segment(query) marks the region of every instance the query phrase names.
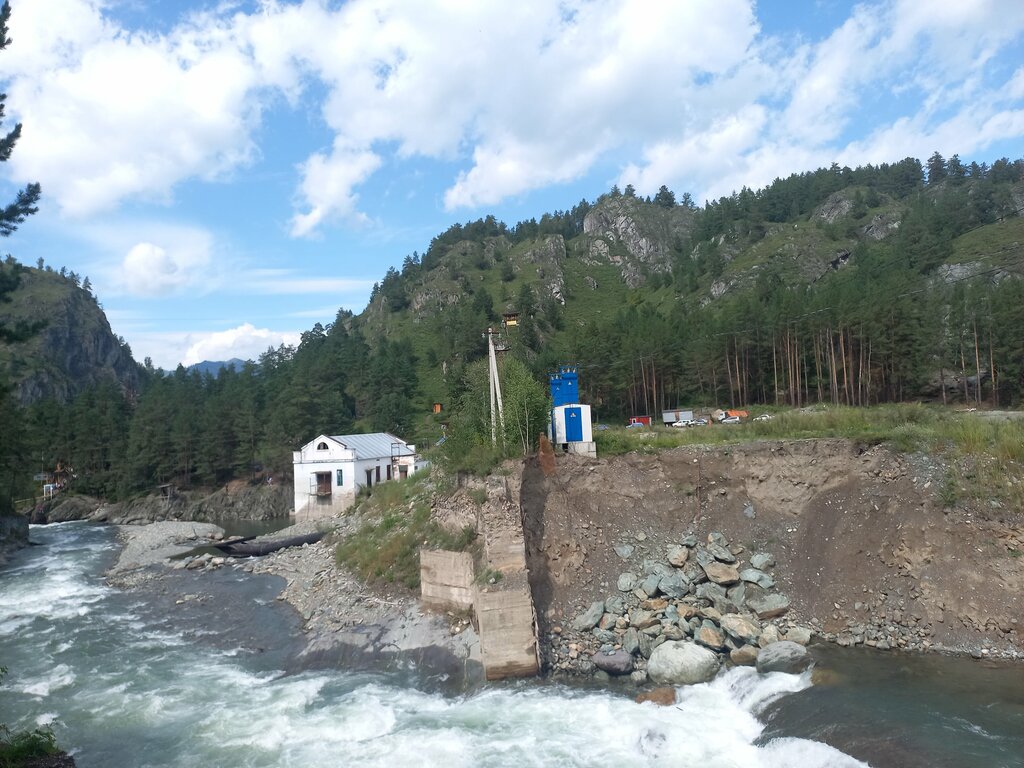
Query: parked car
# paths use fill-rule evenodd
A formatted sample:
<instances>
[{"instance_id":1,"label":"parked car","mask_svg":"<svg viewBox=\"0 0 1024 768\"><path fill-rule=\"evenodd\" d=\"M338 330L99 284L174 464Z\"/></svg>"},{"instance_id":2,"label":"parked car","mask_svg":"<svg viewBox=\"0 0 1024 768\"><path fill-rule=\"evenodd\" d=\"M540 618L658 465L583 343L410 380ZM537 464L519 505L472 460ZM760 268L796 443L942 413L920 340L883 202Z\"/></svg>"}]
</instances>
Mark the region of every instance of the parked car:
<instances>
[{"instance_id":1,"label":"parked car","mask_svg":"<svg viewBox=\"0 0 1024 768\"><path fill-rule=\"evenodd\" d=\"M725 418L719 423L726 424L736 424L740 423L741 419L737 416L729 416Z\"/></svg>"},{"instance_id":2,"label":"parked car","mask_svg":"<svg viewBox=\"0 0 1024 768\"><path fill-rule=\"evenodd\" d=\"M704 426L708 425L707 419L702 418L698 418L691 421L691 426Z\"/></svg>"},{"instance_id":3,"label":"parked car","mask_svg":"<svg viewBox=\"0 0 1024 768\"><path fill-rule=\"evenodd\" d=\"M774 417L770 414L761 414L753 418L753 421L758 422L771 420Z\"/></svg>"},{"instance_id":4,"label":"parked car","mask_svg":"<svg viewBox=\"0 0 1024 768\"><path fill-rule=\"evenodd\" d=\"M690 419L675 421L672 425L674 427L680 428L694 426L694 420Z\"/></svg>"},{"instance_id":5,"label":"parked car","mask_svg":"<svg viewBox=\"0 0 1024 768\"><path fill-rule=\"evenodd\" d=\"M638 428L642 428L647 426L641 422L634 422L626 425L626 429Z\"/></svg>"}]
</instances>

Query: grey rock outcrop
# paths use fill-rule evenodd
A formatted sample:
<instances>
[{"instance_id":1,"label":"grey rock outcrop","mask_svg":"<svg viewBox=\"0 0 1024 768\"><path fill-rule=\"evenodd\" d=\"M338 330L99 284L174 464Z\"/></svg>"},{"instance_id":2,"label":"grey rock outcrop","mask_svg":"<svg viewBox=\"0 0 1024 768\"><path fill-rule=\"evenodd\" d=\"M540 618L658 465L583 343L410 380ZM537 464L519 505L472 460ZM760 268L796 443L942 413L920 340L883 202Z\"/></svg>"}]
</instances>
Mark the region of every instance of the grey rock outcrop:
<instances>
[{"instance_id":1,"label":"grey rock outcrop","mask_svg":"<svg viewBox=\"0 0 1024 768\"><path fill-rule=\"evenodd\" d=\"M713 651L688 641L667 641L654 650L649 660L647 669L650 680L658 684L687 685L708 682L717 674L720 664L718 657Z\"/></svg>"},{"instance_id":2,"label":"grey rock outcrop","mask_svg":"<svg viewBox=\"0 0 1024 768\"><path fill-rule=\"evenodd\" d=\"M813 658L804 646L790 641L783 640L771 644L765 647L758 653L756 666L759 673L778 672L798 674L808 668L813 662Z\"/></svg>"}]
</instances>

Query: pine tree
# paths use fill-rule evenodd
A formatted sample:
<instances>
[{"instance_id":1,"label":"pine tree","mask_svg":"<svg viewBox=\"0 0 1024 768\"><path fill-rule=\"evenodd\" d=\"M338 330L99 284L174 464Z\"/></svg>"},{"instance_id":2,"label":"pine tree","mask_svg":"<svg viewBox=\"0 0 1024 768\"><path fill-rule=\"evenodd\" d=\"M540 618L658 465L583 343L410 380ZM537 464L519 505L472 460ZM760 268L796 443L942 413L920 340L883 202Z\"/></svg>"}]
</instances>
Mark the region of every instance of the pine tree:
<instances>
[{"instance_id":1,"label":"pine tree","mask_svg":"<svg viewBox=\"0 0 1024 768\"><path fill-rule=\"evenodd\" d=\"M8 236L14 232L27 216L36 213L37 209L36 205L42 192L39 183L31 183L18 193L15 201L0 210L0 235ZM21 134L22 126L19 122L7 135L0 140L0 162L6 162L10 157L15 145ZM0 50L4 49L12 42L8 35L7 23L11 12L10 3L6 0L0 8ZM0 94L0 123L3 119L6 94Z\"/></svg>"},{"instance_id":2,"label":"pine tree","mask_svg":"<svg viewBox=\"0 0 1024 768\"><path fill-rule=\"evenodd\" d=\"M16 474L15 459L18 455L18 445L20 441L20 422L6 382L0 380L0 423L4 424L5 439L0 442L0 515L11 510ZM37 211L36 204L40 195L40 185L30 184L19 192L14 202L0 209L0 236L10 236L26 218ZM21 265L14 264L0 268L0 302L7 300L7 295L18 287L20 280ZM20 135L22 126L19 122L13 130L0 140L0 162L7 162ZM9 2L5 1L0 8L0 50L5 49L10 43L7 24L11 11ZM11 341L22 335L17 328L12 329L0 324L0 341ZM6 94L0 94L0 123L3 119Z\"/></svg>"}]
</instances>

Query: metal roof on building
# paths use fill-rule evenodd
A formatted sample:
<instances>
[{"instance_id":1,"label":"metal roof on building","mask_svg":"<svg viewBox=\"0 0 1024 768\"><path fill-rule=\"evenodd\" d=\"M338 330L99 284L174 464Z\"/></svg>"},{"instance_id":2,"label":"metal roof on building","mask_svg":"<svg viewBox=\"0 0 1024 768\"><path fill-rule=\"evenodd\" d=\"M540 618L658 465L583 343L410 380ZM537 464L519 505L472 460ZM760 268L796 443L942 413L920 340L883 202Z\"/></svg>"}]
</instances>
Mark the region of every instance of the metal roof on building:
<instances>
[{"instance_id":1,"label":"metal roof on building","mask_svg":"<svg viewBox=\"0 0 1024 768\"><path fill-rule=\"evenodd\" d=\"M366 433L368 434L334 435L330 439L337 441L355 452L357 461L378 458L390 458L394 456L412 456L416 453L406 442L395 436L388 433Z\"/></svg>"}]
</instances>

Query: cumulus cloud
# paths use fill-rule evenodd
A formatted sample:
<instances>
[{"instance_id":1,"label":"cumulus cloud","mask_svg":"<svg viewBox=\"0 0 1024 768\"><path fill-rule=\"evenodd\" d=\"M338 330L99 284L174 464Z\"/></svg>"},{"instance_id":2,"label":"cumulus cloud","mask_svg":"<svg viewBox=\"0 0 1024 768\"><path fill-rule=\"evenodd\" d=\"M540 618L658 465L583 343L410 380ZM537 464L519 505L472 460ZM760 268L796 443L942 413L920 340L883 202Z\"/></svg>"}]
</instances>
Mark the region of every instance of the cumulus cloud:
<instances>
[{"instance_id":1,"label":"cumulus cloud","mask_svg":"<svg viewBox=\"0 0 1024 768\"><path fill-rule=\"evenodd\" d=\"M310 152L296 168L295 209L288 225L294 237L311 237L332 221L363 222L358 192L384 165L414 157L440 159L456 166L443 200L448 210L486 206L544 186L576 180L602 163L622 168L620 180L649 194L662 184L715 194L729 184L754 186L799 166L781 167L781 160L819 164L840 157L860 162L892 160L891 148L923 155L938 147L949 153L1021 136L1017 114L1024 105L1024 76L992 64L1024 35L1024 4L1010 0L965 0L956 3L886 0L855 5L845 22L816 42L768 37L761 31L754 0L699 0L653 4L644 0L535 0L462 3L353 0L335 6L316 0L286 3L269 0L248 13L232 3L184 19L164 34L123 30L104 13L104 0L32 0L15 4L16 45L4 54L9 70L11 103L25 123L25 135L9 166L17 181L40 180L66 214L83 216L135 198L168 199L183 179L220 179L259 157L257 130L270 107L297 103L302 93L323 94L318 115L331 134L328 146Z\"/></svg>"},{"instance_id":2,"label":"cumulus cloud","mask_svg":"<svg viewBox=\"0 0 1024 768\"><path fill-rule=\"evenodd\" d=\"M10 25L17 30L14 44L4 54L11 78L9 90L12 105L24 123L23 137L9 164L17 180L39 180L67 215L84 216L111 209L133 195L155 200L168 199L175 185L186 178L216 179L256 155L251 133L259 118L256 69L227 20L207 15L182 24L166 35L131 33L106 20L99 0L49 0L16 3Z\"/></svg>"},{"instance_id":3,"label":"cumulus cloud","mask_svg":"<svg viewBox=\"0 0 1024 768\"><path fill-rule=\"evenodd\" d=\"M282 344L297 345L301 335L297 332L286 332L256 327L248 322L235 328L203 334L192 333L186 335L188 346L181 358L181 363L187 366L206 360L219 361L233 358L248 359L256 359L270 347L276 347Z\"/></svg>"},{"instance_id":4,"label":"cumulus cloud","mask_svg":"<svg viewBox=\"0 0 1024 768\"><path fill-rule=\"evenodd\" d=\"M106 252L121 252L123 256L115 269L101 275L104 292L141 297L158 297L190 291L200 293L212 289L217 282L212 261L213 235L200 228L152 223L137 222L121 227L97 227L86 229L82 234Z\"/></svg>"}]
</instances>

